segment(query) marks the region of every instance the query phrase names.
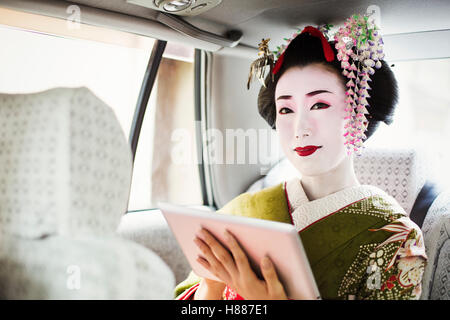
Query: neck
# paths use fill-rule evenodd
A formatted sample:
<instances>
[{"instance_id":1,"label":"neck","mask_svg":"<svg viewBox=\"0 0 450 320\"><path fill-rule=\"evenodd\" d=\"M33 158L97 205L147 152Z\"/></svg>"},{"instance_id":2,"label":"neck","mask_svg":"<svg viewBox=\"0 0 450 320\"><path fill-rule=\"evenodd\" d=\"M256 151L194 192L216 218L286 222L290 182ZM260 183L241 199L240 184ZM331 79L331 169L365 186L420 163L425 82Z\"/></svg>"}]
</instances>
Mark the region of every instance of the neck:
<instances>
[{"instance_id":1,"label":"neck","mask_svg":"<svg viewBox=\"0 0 450 320\"><path fill-rule=\"evenodd\" d=\"M316 200L347 188L360 185L359 181L358 181L354 172L353 161L353 157L346 157L337 167L326 173L315 176L311 176L303 175L301 179L301 183L306 195L310 201Z\"/></svg>"}]
</instances>

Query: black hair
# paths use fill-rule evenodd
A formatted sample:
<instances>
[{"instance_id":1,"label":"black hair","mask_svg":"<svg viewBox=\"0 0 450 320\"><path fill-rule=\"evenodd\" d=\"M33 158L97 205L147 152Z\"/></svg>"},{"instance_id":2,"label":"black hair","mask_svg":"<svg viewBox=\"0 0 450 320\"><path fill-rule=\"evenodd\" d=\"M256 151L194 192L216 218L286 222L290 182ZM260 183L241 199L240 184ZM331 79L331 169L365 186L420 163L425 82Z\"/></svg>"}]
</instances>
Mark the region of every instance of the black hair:
<instances>
[{"instance_id":1,"label":"black hair","mask_svg":"<svg viewBox=\"0 0 450 320\"><path fill-rule=\"evenodd\" d=\"M262 86L259 92L258 99L258 109L261 116L265 119L272 129L275 129L276 112L275 101L275 89L278 81L283 74L289 69L293 67L303 67L313 64L319 64L338 75L342 81L344 87L348 80L342 73L341 63L337 58L337 52L334 41L329 42L335 56L334 60L330 62L326 61L320 39L307 33L303 33L295 38L289 45L284 55L284 60L280 69L274 77L274 81L272 81L272 74L268 75L265 80L266 87ZM368 83L371 88L368 92L370 97L366 99L369 103L367 119L369 123L365 135L369 138L378 127L380 122L384 122L388 125L392 123L393 119L394 110L398 100L398 91L397 82L393 73L388 64L383 59L381 69L375 69L375 74L370 76L371 81ZM349 63L354 62L349 57Z\"/></svg>"}]
</instances>

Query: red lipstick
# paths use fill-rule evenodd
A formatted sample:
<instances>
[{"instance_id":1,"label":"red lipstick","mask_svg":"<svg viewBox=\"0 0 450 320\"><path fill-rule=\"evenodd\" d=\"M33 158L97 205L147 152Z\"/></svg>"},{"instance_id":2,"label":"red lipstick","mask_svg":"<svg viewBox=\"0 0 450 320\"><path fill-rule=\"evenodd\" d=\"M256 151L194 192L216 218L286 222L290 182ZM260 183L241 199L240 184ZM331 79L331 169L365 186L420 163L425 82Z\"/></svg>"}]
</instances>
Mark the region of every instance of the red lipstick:
<instances>
[{"instance_id":1,"label":"red lipstick","mask_svg":"<svg viewBox=\"0 0 450 320\"><path fill-rule=\"evenodd\" d=\"M319 146L309 145L308 146L295 148L295 149L293 150L297 152L299 156L308 156L312 154L318 149L322 147L323 146Z\"/></svg>"}]
</instances>

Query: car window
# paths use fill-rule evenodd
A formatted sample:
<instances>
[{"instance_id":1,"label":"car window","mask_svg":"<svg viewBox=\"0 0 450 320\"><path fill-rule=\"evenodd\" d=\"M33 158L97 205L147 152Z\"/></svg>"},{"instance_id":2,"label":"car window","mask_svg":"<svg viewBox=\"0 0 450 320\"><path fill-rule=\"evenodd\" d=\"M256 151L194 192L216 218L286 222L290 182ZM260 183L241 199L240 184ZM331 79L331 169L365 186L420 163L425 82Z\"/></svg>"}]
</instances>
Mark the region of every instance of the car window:
<instances>
[{"instance_id":1,"label":"car window","mask_svg":"<svg viewBox=\"0 0 450 320\"><path fill-rule=\"evenodd\" d=\"M23 93L40 91L55 87L77 87L84 86L89 88L100 98L113 108L124 131L128 138L135 105L153 42L148 43L148 50L120 46L93 41L56 36L30 31L0 26L0 38L3 45L0 54L0 63L2 75L0 79L0 91L10 93Z\"/></svg>"},{"instance_id":2,"label":"car window","mask_svg":"<svg viewBox=\"0 0 450 320\"><path fill-rule=\"evenodd\" d=\"M430 177L438 180L450 187L450 169L447 165L450 161L450 150L446 147L450 138L450 98L447 92L450 85L450 59L431 59L427 60L419 60L395 62L392 69L397 79L399 88L399 102L394 115L394 122L388 126L382 123L376 135L367 140L367 146L386 146L399 148L412 147L419 151L421 157L425 158L429 165Z\"/></svg>"},{"instance_id":3,"label":"car window","mask_svg":"<svg viewBox=\"0 0 450 320\"><path fill-rule=\"evenodd\" d=\"M87 25L73 25L64 20L5 9L0 9L0 42L2 46L0 53L0 93L26 93L40 91L55 87L87 87L113 109L128 140L139 93L155 39L118 31ZM180 132L194 136L194 48L168 42L147 108L136 153L129 206L129 210L138 210L154 208L159 200L184 204L202 205L201 191L196 160L180 162L176 160L177 140ZM192 140L192 148L195 148L195 140Z\"/></svg>"},{"instance_id":4,"label":"car window","mask_svg":"<svg viewBox=\"0 0 450 320\"><path fill-rule=\"evenodd\" d=\"M194 99L194 68L193 57L189 60L179 60L163 57L144 118L135 157L133 177L130 199L129 210L137 210L156 207L159 201L170 202L188 205L197 205L202 204L202 198L196 149Z\"/></svg>"}]
</instances>

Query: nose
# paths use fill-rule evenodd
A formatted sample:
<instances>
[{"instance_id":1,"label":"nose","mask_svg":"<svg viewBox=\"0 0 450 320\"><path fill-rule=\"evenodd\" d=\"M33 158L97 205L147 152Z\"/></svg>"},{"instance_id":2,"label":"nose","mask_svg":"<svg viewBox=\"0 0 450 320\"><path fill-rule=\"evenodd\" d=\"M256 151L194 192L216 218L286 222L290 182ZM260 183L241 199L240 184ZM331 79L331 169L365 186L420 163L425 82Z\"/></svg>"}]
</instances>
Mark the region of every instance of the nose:
<instances>
[{"instance_id":1,"label":"nose","mask_svg":"<svg viewBox=\"0 0 450 320\"><path fill-rule=\"evenodd\" d=\"M296 124L295 132L296 134L296 138L303 138L307 136L311 136L312 132L312 129L311 122L307 114L298 113Z\"/></svg>"},{"instance_id":2,"label":"nose","mask_svg":"<svg viewBox=\"0 0 450 320\"><path fill-rule=\"evenodd\" d=\"M303 138L309 136L309 134L307 133L305 133L300 136ZM297 140L299 137L298 133L296 136Z\"/></svg>"}]
</instances>

